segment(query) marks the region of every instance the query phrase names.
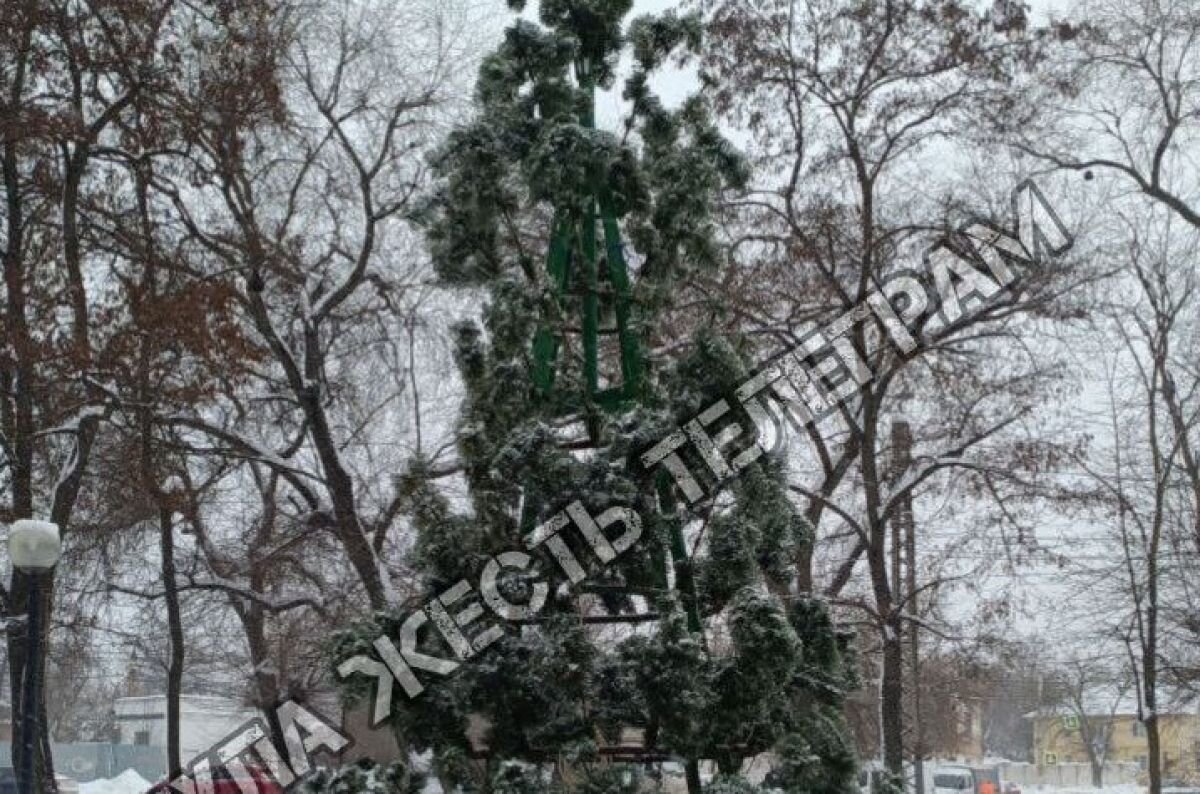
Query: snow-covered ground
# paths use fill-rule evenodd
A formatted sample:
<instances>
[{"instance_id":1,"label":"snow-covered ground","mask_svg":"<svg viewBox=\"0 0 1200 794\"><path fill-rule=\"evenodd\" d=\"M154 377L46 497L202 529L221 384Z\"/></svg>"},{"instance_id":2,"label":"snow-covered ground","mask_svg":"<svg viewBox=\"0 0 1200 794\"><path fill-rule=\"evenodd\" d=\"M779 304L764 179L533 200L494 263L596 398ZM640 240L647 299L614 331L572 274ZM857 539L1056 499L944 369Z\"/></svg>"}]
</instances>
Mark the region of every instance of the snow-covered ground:
<instances>
[{"instance_id":1,"label":"snow-covered ground","mask_svg":"<svg viewBox=\"0 0 1200 794\"><path fill-rule=\"evenodd\" d=\"M126 770L116 777L105 780L98 780L81 783L79 788L80 794L144 794L153 785L144 779L135 770Z\"/></svg>"},{"instance_id":2,"label":"snow-covered ground","mask_svg":"<svg viewBox=\"0 0 1200 794\"><path fill-rule=\"evenodd\" d=\"M108 780L98 780L80 784L80 794L144 794L152 784L144 779L134 770L127 770L116 777ZM1029 786L1022 787L1023 794L1144 794L1146 787L1135 784L1120 784L1101 788L1083 787ZM440 788L431 779L425 788L426 792L439 792Z\"/></svg>"}]
</instances>

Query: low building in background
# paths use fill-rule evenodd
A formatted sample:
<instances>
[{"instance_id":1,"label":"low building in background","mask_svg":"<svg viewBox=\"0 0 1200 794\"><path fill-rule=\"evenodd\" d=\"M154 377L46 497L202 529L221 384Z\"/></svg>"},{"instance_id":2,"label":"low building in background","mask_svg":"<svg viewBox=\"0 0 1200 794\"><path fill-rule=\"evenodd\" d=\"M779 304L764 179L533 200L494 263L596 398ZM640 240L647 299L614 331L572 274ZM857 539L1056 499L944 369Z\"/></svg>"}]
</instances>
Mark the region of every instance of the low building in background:
<instances>
[{"instance_id":1,"label":"low building in background","mask_svg":"<svg viewBox=\"0 0 1200 794\"><path fill-rule=\"evenodd\" d=\"M183 695L181 699L180 728L180 742L181 756L185 763L195 756L208 750L248 720L258 716L257 710L231 698L201 695ZM167 699L165 694L117 698L113 707L117 730L116 744L161 748L165 773L167 737Z\"/></svg>"},{"instance_id":2,"label":"low building in background","mask_svg":"<svg viewBox=\"0 0 1200 794\"><path fill-rule=\"evenodd\" d=\"M1136 704L1121 702L1115 708L1075 710L1063 707L1042 710L1029 715L1033 725L1035 763L1040 766L1074 763L1090 763L1091 759L1083 738L1090 735L1099 748L1099 755L1106 763L1115 764L1137 763L1144 772L1148 759L1148 746L1144 723L1138 718ZM1200 781L1200 714L1193 708L1163 710L1158 716L1164 777Z\"/></svg>"}]
</instances>

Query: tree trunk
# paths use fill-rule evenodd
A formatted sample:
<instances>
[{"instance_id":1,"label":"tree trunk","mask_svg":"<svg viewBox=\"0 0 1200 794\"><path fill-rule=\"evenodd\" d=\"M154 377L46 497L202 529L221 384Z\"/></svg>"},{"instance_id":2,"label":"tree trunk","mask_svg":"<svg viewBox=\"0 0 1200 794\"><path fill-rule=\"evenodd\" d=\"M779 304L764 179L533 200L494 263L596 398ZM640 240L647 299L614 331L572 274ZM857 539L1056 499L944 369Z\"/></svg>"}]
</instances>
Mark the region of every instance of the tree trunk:
<instances>
[{"instance_id":1,"label":"tree trunk","mask_svg":"<svg viewBox=\"0 0 1200 794\"><path fill-rule=\"evenodd\" d=\"M883 654L882 674L880 692L881 728L884 766L897 781L903 781L903 689L902 676L903 652L899 621L891 617L885 624L882 638Z\"/></svg>"},{"instance_id":2,"label":"tree trunk","mask_svg":"<svg viewBox=\"0 0 1200 794\"><path fill-rule=\"evenodd\" d=\"M1148 747L1148 786L1149 794L1161 794L1162 786L1161 741L1157 714L1151 713L1145 721Z\"/></svg>"},{"instance_id":3,"label":"tree trunk","mask_svg":"<svg viewBox=\"0 0 1200 794\"><path fill-rule=\"evenodd\" d=\"M812 593L814 584L813 571L813 554L815 546L815 537L814 543L807 545L800 550L796 556L797 564L797 588L799 593ZM814 534L817 526L813 524Z\"/></svg>"},{"instance_id":4,"label":"tree trunk","mask_svg":"<svg viewBox=\"0 0 1200 794\"><path fill-rule=\"evenodd\" d=\"M868 401L865 409L862 466L868 512L868 522L870 537L867 553L872 589L881 632L882 664L880 691L880 727L884 765L895 784L903 786L904 777L903 756L903 654L902 621L897 598L898 581L889 581L889 562L887 552L887 524L881 515L878 466L875 456L875 434L878 416L877 407L869 402L872 398L869 394L863 399Z\"/></svg>"},{"instance_id":5,"label":"tree trunk","mask_svg":"<svg viewBox=\"0 0 1200 794\"><path fill-rule=\"evenodd\" d=\"M907 491L900 499L899 507L893 519L899 534L903 535L906 579L905 584L907 611L914 618L907 624L912 709L911 713L913 738L911 752L914 774L914 794L925 794L924 765L924 720L922 715L920 641L919 626L915 618L919 615L918 604L917 548L912 493ZM893 478L901 478L911 465L912 439L911 429L907 421L898 418L892 424ZM895 580L899 588L898 575Z\"/></svg>"},{"instance_id":6,"label":"tree trunk","mask_svg":"<svg viewBox=\"0 0 1200 794\"><path fill-rule=\"evenodd\" d=\"M1162 794L1162 763L1157 696L1157 637L1158 567L1157 563L1158 541L1157 533L1153 539L1149 575L1146 637L1143 647L1143 680L1145 707L1144 722L1147 736L1148 758L1148 794Z\"/></svg>"},{"instance_id":7,"label":"tree trunk","mask_svg":"<svg viewBox=\"0 0 1200 794\"><path fill-rule=\"evenodd\" d=\"M287 746L277 711L281 698L279 687L278 672L270 668L269 646L266 638L264 609L256 605L250 605L241 611L243 625L247 638L253 672L256 705L264 715L272 741L278 751L286 757ZM252 579L252 588L261 587L261 583Z\"/></svg>"},{"instance_id":8,"label":"tree trunk","mask_svg":"<svg viewBox=\"0 0 1200 794\"><path fill-rule=\"evenodd\" d=\"M167 612L170 647L167 687L167 743L168 779L175 779L183 770L180 743L180 718L185 649L176 571L172 515L170 508L160 506L159 511L162 576Z\"/></svg>"},{"instance_id":9,"label":"tree trunk","mask_svg":"<svg viewBox=\"0 0 1200 794\"><path fill-rule=\"evenodd\" d=\"M349 559L359 576L373 611L388 608L387 590L377 557L364 535L359 518L353 480L342 464L315 382L320 373L320 368L309 366L309 377L313 378L313 385L305 387L301 394L301 402L312 426L311 433L316 451L326 477L334 514L336 532L348 554ZM313 350L318 343L313 334L306 342Z\"/></svg>"},{"instance_id":10,"label":"tree trunk","mask_svg":"<svg viewBox=\"0 0 1200 794\"><path fill-rule=\"evenodd\" d=\"M1147 734L1149 794L1162 794L1162 764L1158 714L1157 687L1159 575L1159 558L1164 510L1165 489L1160 484L1156 498L1156 510L1147 558L1147 574L1145 620L1142 635L1142 680L1145 709L1144 722ZM1164 363L1166 352L1164 348L1163 357Z\"/></svg>"},{"instance_id":11,"label":"tree trunk","mask_svg":"<svg viewBox=\"0 0 1200 794\"><path fill-rule=\"evenodd\" d=\"M699 761L696 759L689 759L685 765L685 770L687 786L689 794L702 794L702 785L699 768Z\"/></svg>"}]
</instances>

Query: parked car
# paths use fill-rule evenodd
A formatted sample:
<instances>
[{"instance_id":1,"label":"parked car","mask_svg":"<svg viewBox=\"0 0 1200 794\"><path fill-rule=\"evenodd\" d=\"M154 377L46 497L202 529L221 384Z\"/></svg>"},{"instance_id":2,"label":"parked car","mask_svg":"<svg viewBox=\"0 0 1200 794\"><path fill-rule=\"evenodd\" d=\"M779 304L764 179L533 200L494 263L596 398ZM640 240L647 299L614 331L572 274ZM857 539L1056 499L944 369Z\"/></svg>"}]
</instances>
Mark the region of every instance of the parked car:
<instances>
[{"instance_id":1,"label":"parked car","mask_svg":"<svg viewBox=\"0 0 1200 794\"><path fill-rule=\"evenodd\" d=\"M971 768L964 766L940 766L935 769L933 774L934 794L972 794L975 790L975 780Z\"/></svg>"},{"instance_id":2,"label":"parked car","mask_svg":"<svg viewBox=\"0 0 1200 794\"><path fill-rule=\"evenodd\" d=\"M1183 780L1173 779L1166 779L1162 781L1161 794L1200 794L1200 785L1189 783Z\"/></svg>"},{"instance_id":3,"label":"parked car","mask_svg":"<svg viewBox=\"0 0 1200 794\"><path fill-rule=\"evenodd\" d=\"M260 794L284 794L284 789L265 771L259 768L250 766L245 767L250 779L235 778L228 768L223 766L212 769L212 785L211 794L242 794L247 789L256 791ZM176 790L166 780L151 788L147 794L175 794Z\"/></svg>"},{"instance_id":4,"label":"parked car","mask_svg":"<svg viewBox=\"0 0 1200 794\"><path fill-rule=\"evenodd\" d=\"M1021 794L1021 788L1015 782L1009 781L1004 784L1003 790L1004 794Z\"/></svg>"}]
</instances>

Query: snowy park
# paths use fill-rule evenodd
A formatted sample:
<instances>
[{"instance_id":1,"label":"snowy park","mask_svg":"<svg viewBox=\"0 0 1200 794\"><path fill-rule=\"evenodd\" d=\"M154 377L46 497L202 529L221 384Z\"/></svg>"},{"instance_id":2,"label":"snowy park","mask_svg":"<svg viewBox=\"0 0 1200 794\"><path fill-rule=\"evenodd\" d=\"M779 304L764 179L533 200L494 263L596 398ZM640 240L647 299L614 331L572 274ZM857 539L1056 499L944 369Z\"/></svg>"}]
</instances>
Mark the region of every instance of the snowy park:
<instances>
[{"instance_id":1,"label":"snowy park","mask_svg":"<svg viewBox=\"0 0 1200 794\"><path fill-rule=\"evenodd\" d=\"M1200 4L1184 0L8 0L0 17L0 527L0 794L1200 794L1200 161Z\"/></svg>"}]
</instances>

